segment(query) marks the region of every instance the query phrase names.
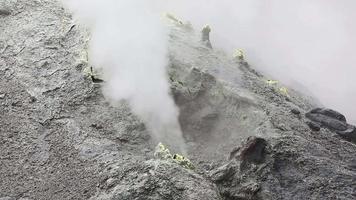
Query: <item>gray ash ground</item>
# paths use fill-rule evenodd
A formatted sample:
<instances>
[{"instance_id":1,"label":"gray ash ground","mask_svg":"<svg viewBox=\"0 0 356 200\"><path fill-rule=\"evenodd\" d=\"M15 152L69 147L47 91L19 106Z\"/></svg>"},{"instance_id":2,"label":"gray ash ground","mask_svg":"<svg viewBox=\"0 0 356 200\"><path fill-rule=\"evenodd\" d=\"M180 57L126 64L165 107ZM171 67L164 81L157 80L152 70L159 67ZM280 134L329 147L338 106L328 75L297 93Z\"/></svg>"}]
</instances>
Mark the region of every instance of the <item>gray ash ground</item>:
<instances>
[{"instance_id":1,"label":"gray ash ground","mask_svg":"<svg viewBox=\"0 0 356 200\"><path fill-rule=\"evenodd\" d=\"M178 24L171 24L170 51L170 70L172 94L181 111L180 120L188 148L189 157L196 166L196 170L190 170L167 160L159 160L153 156L156 142L152 141L143 123L133 115L125 102L112 106L103 97L100 86L82 72L90 66L86 61L88 34L83 27L73 21L70 14L55 0L4 0L0 5L0 194L0 200L107 199L113 200L156 199L179 200L222 199L226 200L241 199L356 199L356 148L352 126L338 114L331 116L327 112L304 116L312 109L320 106L312 99L290 89L287 96L279 90L282 85L272 85L267 83L268 78L263 76L246 63L237 61L220 51L206 47L200 41L200 32ZM309 128L312 122L317 129Z\"/></svg>"}]
</instances>

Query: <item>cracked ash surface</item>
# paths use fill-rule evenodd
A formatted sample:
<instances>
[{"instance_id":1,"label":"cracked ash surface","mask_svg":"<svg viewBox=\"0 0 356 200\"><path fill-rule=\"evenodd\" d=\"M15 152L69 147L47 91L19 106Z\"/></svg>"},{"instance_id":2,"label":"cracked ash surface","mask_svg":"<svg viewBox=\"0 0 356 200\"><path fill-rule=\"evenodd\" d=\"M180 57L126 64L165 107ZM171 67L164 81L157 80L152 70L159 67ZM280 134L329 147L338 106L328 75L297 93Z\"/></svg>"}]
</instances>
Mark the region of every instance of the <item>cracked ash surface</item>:
<instances>
[{"instance_id":1,"label":"cracked ash surface","mask_svg":"<svg viewBox=\"0 0 356 200\"><path fill-rule=\"evenodd\" d=\"M213 199L356 199L356 145L329 128L319 127L320 131L314 131L307 125L312 122L303 115L316 106L312 99L290 89L287 94L280 92L280 85L268 85L268 78L258 73L245 63L236 61L220 51L208 48L200 42L200 33L177 24L171 25L170 54L170 70L172 94L181 111L180 120L188 146L189 158L197 167L193 170L185 169L175 163L153 157L154 147L143 123L131 113L124 101L114 107L106 101L101 93L100 86L82 73L88 66L86 55L88 35L55 0L3 0L0 4L0 184L0 200L85 199L128 199L180 199L184 200Z\"/></svg>"}]
</instances>

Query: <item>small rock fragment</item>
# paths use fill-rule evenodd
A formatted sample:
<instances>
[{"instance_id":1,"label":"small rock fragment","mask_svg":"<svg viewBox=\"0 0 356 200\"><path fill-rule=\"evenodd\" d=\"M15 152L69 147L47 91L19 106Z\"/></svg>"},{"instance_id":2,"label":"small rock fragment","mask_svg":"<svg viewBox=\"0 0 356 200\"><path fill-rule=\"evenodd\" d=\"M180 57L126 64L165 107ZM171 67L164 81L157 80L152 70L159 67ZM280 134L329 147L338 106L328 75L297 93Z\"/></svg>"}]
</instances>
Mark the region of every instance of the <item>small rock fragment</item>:
<instances>
[{"instance_id":1,"label":"small rock fragment","mask_svg":"<svg viewBox=\"0 0 356 200\"><path fill-rule=\"evenodd\" d=\"M301 112L297 109L292 109L291 112L296 115L299 115Z\"/></svg>"},{"instance_id":2,"label":"small rock fragment","mask_svg":"<svg viewBox=\"0 0 356 200\"><path fill-rule=\"evenodd\" d=\"M22 107L22 105L23 105L21 101L15 101L11 103L11 106L18 107Z\"/></svg>"},{"instance_id":3,"label":"small rock fragment","mask_svg":"<svg viewBox=\"0 0 356 200\"><path fill-rule=\"evenodd\" d=\"M0 16L7 16L11 14L11 12L7 10L3 9L0 9Z\"/></svg>"},{"instance_id":4,"label":"small rock fragment","mask_svg":"<svg viewBox=\"0 0 356 200\"><path fill-rule=\"evenodd\" d=\"M109 178L106 182L107 187L110 188L114 186L115 185L115 181L117 181L113 178Z\"/></svg>"},{"instance_id":5,"label":"small rock fragment","mask_svg":"<svg viewBox=\"0 0 356 200\"><path fill-rule=\"evenodd\" d=\"M30 98L29 103L33 103L37 101L37 98L34 96L30 96Z\"/></svg>"},{"instance_id":6,"label":"small rock fragment","mask_svg":"<svg viewBox=\"0 0 356 200\"><path fill-rule=\"evenodd\" d=\"M308 121L307 124L312 131L317 131L315 132L320 131L320 129L321 129L319 125L311 121Z\"/></svg>"},{"instance_id":7,"label":"small rock fragment","mask_svg":"<svg viewBox=\"0 0 356 200\"><path fill-rule=\"evenodd\" d=\"M0 99L3 99L5 96L5 94L0 94Z\"/></svg>"},{"instance_id":8,"label":"small rock fragment","mask_svg":"<svg viewBox=\"0 0 356 200\"><path fill-rule=\"evenodd\" d=\"M233 55L234 58L239 62L240 62L240 63L245 61L245 55L243 50L242 49L239 49L235 50L235 51Z\"/></svg>"},{"instance_id":9,"label":"small rock fragment","mask_svg":"<svg viewBox=\"0 0 356 200\"><path fill-rule=\"evenodd\" d=\"M210 40L210 35L211 29L209 25L205 25L207 26L203 27L202 32L201 30L202 34L202 41L205 45L206 46L209 48L213 48L212 47Z\"/></svg>"},{"instance_id":10,"label":"small rock fragment","mask_svg":"<svg viewBox=\"0 0 356 200\"><path fill-rule=\"evenodd\" d=\"M99 124L94 123L89 126L92 128L96 128L94 129L100 130L104 128L103 126Z\"/></svg>"},{"instance_id":11,"label":"small rock fragment","mask_svg":"<svg viewBox=\"0 0 356 200\"><path fill-rule=\"evenodd\" d=\"M229 163L224 165L212 171L210 174L211 179L215 182L220 182L225 181L230 178L234 175L236 171L235 172L235 167L232 162Z\"/></svg>"}]
</instances>

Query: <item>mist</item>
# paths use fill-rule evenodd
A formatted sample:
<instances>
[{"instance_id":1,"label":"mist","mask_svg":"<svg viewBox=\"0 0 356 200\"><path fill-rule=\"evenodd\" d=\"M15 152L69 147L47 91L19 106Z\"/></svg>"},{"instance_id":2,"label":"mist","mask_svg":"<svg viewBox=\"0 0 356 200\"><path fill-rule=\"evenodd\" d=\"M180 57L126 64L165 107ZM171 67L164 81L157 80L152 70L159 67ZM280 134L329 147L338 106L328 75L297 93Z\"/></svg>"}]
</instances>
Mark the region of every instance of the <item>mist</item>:
<instances>
[{"instance_id":1,"label":"mist","mask_svg":"<svg viewBox=\"0 0 356 200\"><path fill-rule=\"evenodd\" d=\"M190 21L197 28L209 23L212 28L211 39L214 47L223 49L230 55L238 47L244 50L248 61L251 65L271 78L278 79L291 88L295 88L307 94L315 96L323 105L337 110L346 115L349 121L356 123L356 83L354 79L356 72L356 53L355 49L356 43L356 27L354 22L355 16L356 2L352 0L302 0L298 1L288 0L184 0L177 1L172 0L163 2L165 10L173 13L185 20Z\"/></svg>"},{"instance_id":2,"label":"mist","mask_svg":"<svg viewBox=\"0 0 356 200\"><path fill-rule=\"evenodd\" d=\"M89 56L90 64L102 71L105 82L103 90L104 96L114 104L122 100L126 100L135 114L145 123L146 127L155 141L164 143L169 145L174 149L181 152L185 152L184 142L178 120L179 112L170 94L170 88L167 75L168 55L168 31L161 18L161 12L156 12L151 3L154 1L140 0L63 0L64 4L74 13L75 18L88 27L91 35L90 41Z\"/></svg>"}]
</instances>

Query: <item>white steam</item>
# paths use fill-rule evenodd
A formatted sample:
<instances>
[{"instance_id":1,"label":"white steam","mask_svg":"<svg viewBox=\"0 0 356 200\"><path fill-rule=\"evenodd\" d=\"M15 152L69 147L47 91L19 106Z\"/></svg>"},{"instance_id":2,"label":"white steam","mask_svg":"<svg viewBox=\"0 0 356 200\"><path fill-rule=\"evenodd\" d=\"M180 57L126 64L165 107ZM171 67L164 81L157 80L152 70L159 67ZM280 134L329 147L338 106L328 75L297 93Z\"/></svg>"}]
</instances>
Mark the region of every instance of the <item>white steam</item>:
<instances>
[{"instance_id":1,"label":"white steam","mask_svg":"<svg viewBox=\"0 0 356 200\"><path fill-rule=\"evenodd\" d=\"M74 12L76 17L86 24L90 29L91 34L90 47L90 61L94 66L102 69L105 81L104 92L105 96L115 102L125 99L130 105L134 113L138 115L145 123L150 132L155 139L171 145L176 150L184 151L184 143L178 119L179 112L170 94L170 90L166 68L168 64L167 51L168 33L161 19L161 13L156 10L153 6L155 1L139 0L63 0L65 4Z\"/></svg>"},{"instance_id":2,"label":"white steam","mask_svg":"<svg viewBox=\"0 0 356 200\"><path fill-rule=\"evenodd\" d=\"M185 20L189 20L196 26L201 27L208 22L212 28L212 40L213 46L222 48L231 53L234 48L241 48L245 50L248 61L255 67L275 78L283 81L293 87L301 85L312 93L326 106L338 110L347 115L349 120L356 123L356 83L355 79L356 71L356 27L355 23L356 15L356 1L351 0L239 0L165 0L161 5L168 11L176 14Z\"/></svg>"}]
</instances>

